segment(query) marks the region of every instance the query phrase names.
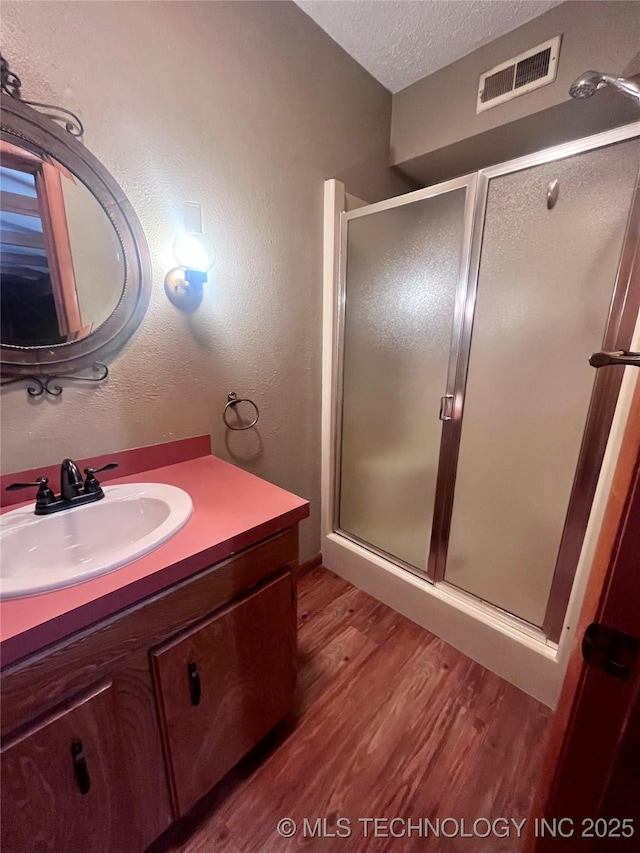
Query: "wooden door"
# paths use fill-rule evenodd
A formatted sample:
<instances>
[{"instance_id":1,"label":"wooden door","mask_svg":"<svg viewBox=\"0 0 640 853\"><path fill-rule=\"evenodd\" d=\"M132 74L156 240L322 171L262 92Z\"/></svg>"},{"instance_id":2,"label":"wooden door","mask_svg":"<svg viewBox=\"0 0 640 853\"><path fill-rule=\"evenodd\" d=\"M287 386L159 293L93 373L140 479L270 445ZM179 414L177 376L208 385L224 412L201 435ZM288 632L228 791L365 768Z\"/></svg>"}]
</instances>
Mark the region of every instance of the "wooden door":
<instances>
[{"instance_id":1,"label":"wooden door","mask_svg":"<svg viewBox=\"0 0 640 853\"><path fill-rule=\"evenodd\" d=\"M1 751L2 853L26 853L33 850L63 853L74 851L85 853L119 853L130 848L128 844L130 827L122 781L122 757L116 723L113 686L109 683L46 719L9 743Z\"/></svg>"},{"instance_id":2,"label":"wooden door","mask_svg":"<svg viewBox=\"0 0 640 853\"><path fill-rule=\"evenodd\" d=\"M272 727L290 712L293 700L295 636L292 577L289 571L240 602L176 638L151 653L165 747L176 814L183 815L251 749Z\"/></svg>"},{"instance_id":3,"label":"wooden door","mask_svg":"<svg viewBox=\"0 0 640 853\"><path fill-rule=\"evenodd\" d=\"M612 662L607 671L584 661L579 644L574 650L554 724L545 774L540 789L535 813L544 815L549 824L564 818L569 837L554 837L548 832L530 840L530 848L539 853L559 849L564 853L593 853L611 849L640 850L640 386L638 382L621 450L588 590L580 619L579 642L589 624L598 623L626 636L625 647L612 648ZM635 640L638 646L634 661L633 647Z\"/></svg>"}]
</instances>

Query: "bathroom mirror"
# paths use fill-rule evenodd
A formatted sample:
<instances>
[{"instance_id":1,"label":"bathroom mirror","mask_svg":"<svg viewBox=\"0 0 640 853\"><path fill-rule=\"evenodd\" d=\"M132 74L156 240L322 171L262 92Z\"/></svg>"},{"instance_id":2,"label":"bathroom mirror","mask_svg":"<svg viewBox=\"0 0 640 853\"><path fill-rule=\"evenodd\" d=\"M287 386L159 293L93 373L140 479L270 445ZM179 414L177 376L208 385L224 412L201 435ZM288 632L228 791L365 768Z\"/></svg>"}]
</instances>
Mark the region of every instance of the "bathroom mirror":
<instances>
[{"instance_id":1,"label":"bathroom mirror","mask_svg":"<svg viewBox=\"0 0 640 853\"><path fill-rule=\"evenodd\" d=\"M20 99L20 80L11 74L3 60L0 131L0 256L1 356L2 376L58 375L89 366L121 346L139 324L148 305L151 279L149 253L143 231L128 199L111 175L80 141L83 127L73 113Z\"/></svg>"}]
</instances>

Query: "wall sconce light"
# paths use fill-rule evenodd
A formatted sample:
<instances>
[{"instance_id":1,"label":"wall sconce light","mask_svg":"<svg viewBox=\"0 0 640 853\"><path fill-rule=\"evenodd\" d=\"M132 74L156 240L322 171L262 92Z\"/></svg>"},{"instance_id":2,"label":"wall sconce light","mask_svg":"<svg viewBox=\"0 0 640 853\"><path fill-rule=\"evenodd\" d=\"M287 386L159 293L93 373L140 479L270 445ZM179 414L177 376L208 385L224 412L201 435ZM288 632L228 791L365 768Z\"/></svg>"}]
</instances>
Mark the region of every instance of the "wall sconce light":
<instances>
[{"instance_id":1,"label":"wall sconce light","mask_svg":"<svg viewBox=\"0 0 640 853\"><path fill-rule=\"evenodd\" d=\"M164 284L165 292L172 303L181 309L192 310L201 303L203 296L203 286L214 263L214 252L210 243L201 232L200 219L200 206L193 204L185 205L185 223L188 228L175 239L173 252L178 265L170 270L165 277Z\"/></svg>"}]
</instances>

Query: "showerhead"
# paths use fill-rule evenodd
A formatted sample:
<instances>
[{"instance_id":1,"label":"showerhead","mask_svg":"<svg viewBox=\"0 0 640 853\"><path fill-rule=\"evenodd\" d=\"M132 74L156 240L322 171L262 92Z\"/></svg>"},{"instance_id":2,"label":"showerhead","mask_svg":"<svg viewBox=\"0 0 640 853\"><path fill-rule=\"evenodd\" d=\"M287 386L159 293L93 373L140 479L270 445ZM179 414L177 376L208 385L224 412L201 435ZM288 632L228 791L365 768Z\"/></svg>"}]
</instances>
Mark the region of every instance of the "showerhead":
<instances>
[{"instance_id":1,"label":"showerhead","mask_svg":"<svg viewBox=\"0 0 640 853\"><path fill-rule=\"evenodd\" d=\"M603 78L603 75L598 72L592 71L587 71L574 81L569 90L571 97L581 99L587 98L593 96L597 90L599 86L606 85Z\"/></svg>"},{"instance_id":2,"label":"showerhead","mask_svg":"<svg viewBox=\"0 0 640 853\"><path fill-rule=\"evenodd\" d=\"M570 87L569 92L572 98L583 99L593 96L597 90L609 86L626 95L640 102L640 85L636 80L628 78L617 77L597 71L589 70L576 79Z\"/></svg>"}]
</instances>

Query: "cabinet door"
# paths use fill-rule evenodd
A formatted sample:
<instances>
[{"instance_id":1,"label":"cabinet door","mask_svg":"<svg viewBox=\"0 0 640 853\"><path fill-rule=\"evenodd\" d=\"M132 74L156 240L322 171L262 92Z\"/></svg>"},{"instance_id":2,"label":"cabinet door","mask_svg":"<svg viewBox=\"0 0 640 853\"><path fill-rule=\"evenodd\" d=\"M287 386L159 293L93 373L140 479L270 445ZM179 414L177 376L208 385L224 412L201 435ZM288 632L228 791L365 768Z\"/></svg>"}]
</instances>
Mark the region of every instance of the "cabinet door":
<instances>
[{"instance_id":1,"label":"cabinet door","mask_svg":"<svg viewBox=\"0 0 640 853\"><path fill-rule=\"evenodd\" d=\"M2 829L2 853L25 853L36 850L54 853L77 851L84 853L122 853L127 847L129 821L122 789L119 741L115 718L113 688L109 683L36 726L3 748L1 755Z\"/></svg>"},{"instance_id":2,"label":"cabinet door","mask_svg":"<svg viewBox=\"0 0 640 853\"><path fill-rule=\"evenodd\" d=\"M211 619L184 633L151 654L176 812L181 816L217 782L280 720L290 711L293 699L295 635L291 573L287 573Z\"/></svg>"}]
</instances>

